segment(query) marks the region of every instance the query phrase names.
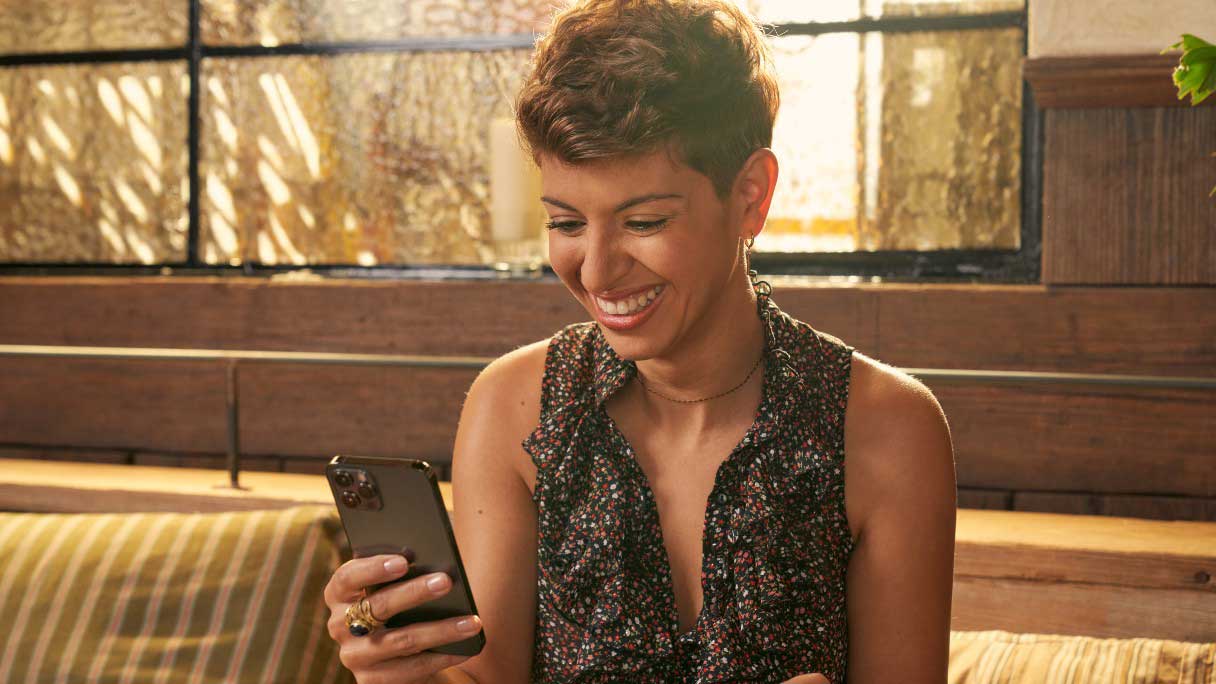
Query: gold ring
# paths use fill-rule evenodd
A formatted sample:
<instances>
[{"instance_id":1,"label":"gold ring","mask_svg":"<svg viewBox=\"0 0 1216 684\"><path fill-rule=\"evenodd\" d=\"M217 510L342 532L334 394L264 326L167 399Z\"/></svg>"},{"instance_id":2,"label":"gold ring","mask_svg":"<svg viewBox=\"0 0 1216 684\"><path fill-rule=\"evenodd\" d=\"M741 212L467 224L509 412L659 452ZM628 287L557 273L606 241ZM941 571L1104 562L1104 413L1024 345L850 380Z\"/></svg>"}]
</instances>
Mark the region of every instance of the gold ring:
<instances>
[{"instance_id":1,"label":"gold ring","mask_svg":"<svg viewBox=\"0 0 1216 684\"><path fill-rule=\"evenodd\" d=\"M355 636L365 636L386 624L374 616L368 599L364 597L349 605L345 612L346 623L351 634Z\"/></svg>"}]
</instances>

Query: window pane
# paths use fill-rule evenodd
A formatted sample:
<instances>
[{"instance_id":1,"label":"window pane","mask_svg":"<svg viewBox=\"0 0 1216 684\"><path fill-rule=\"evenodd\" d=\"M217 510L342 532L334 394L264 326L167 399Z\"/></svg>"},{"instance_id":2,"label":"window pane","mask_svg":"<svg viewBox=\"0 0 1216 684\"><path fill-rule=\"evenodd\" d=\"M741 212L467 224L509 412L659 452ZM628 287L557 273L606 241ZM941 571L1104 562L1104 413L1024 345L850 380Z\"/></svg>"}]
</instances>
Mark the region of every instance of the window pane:
<instances>
[{"instance_id":1,"label":"window pane","mask_svg":"<svg viewBox=\"0 0 1216 684\"><path fill-rule=\"evenodd\" d=\"M1022 30L1013 28L979 31L867 34L865 41L865 164L863 213L858 249L892 249L1019 248L1020 240Z\"/></svg>"},{"instance_id":2,"label":"window pane","mask_svg":"<svg viewBox=\"0 0 1216 684\"><path fill-rule=\"evenodd\" d=\"M185 258L188 220L187 201L186 102L188 87L184 62L152 62L85 65L0 68L0 257L1 261L135 263L149 264Z\"/></svg>"},{"instance_id":3,"label":"window pane","mask_svg":"<svg viewBox=\"0 0 1216 684\"><path fill-rule=\"evenodd\" d=\"M298 42L384 40L412 37L431 37L529 33L545 29L554 10L551 0L212 0L202 0L202 37L206 44L252 44L273 45Z\"/></svg>"},{"instance_id":4,"label":"window pane","mask_svg":"<svg viewBox=\"0 0 1216 684\"><path fill-rule=\"evenodd\" d=\"M488 202L487 137L490 119L510 115L509 102L520 85L531 50L477 52L439 52L205 60L203 73L201 177L201 254L207 263L229 263L236 259L271 264L341 263L362 265L424 263L478 264L487 262Z\"/></svg>"},{"instance_id":5,"label":"window pane","mask_svg":"<svg viewBox=\"0 0 1216 684\"><path fill-rule=\"evenodd\" d=\"M0 54L60 52L105 49L174 47L185 46L188 3L183 0L142 0L138 3L127 0L0 0Z\"/></svg>"},{"instance_id":6,"label":"window pane","mask_svg":"<svg viewBox=\"0 0 1216 684\"><path fill-rule=\"evenodd\" d=\"M780 79L781 106L774 126L773 147L779 162L778 181L766 226L755 242L760 251L852 251L856 245L858 188L857 127L857 86L859 75L859 34L829 34L816 37L797 36L773 40L774 55Z\"/></svg>"},{"instance_id":7,"label":"window pane","mask_svg":"<svg viewBox=\"0 0 1216 684\"><path fill-rule=\"evenodd\" d=\"M773 39L783 99L772 143L782 167L768 223L756 242L757 250L799 252L911 249L1016 248L1020 245L1021 87L1022 30L1009 29L881 34L827 34L816 38L790 37Z\"/></svg>"},{"instance_id":8,"label":"window pane","mask_svg":"<svg viewBox=\"0 0 1216 684\"><path fill-rule=\"evenodd\" d=\"M761 21L767 23L806 22L836 22L887 16L941 16L1019 11L1024 11L1026 7L1025 0L786 0L746 0L746 7Z\"/></svg>"}]
</instances>

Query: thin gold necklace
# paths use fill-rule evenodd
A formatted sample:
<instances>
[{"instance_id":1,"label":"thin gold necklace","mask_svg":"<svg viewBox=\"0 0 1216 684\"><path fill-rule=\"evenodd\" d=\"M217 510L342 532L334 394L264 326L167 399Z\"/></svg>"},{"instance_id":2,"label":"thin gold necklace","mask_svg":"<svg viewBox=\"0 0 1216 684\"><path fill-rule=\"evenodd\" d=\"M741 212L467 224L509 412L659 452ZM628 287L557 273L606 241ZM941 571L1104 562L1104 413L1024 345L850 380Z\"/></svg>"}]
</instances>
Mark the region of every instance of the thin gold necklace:
<instances>
[{"instance_id":1,"label":"thin gold necklace","mask_svg":"<svg viewBox=\"0 0 1216 684\"><path fill-rule=\"evenodd\" d=\"M650 388L642 379L640 374L635 374L635 376L644 389L653 394L669 401L680 403L697 403L717 398L731 393L739 389L747 383L760 365L765 355L761 354L744 380L733 388L712 396L699 399L688 400L672 398L662 394Z\"/></svg>"}]
</instances>

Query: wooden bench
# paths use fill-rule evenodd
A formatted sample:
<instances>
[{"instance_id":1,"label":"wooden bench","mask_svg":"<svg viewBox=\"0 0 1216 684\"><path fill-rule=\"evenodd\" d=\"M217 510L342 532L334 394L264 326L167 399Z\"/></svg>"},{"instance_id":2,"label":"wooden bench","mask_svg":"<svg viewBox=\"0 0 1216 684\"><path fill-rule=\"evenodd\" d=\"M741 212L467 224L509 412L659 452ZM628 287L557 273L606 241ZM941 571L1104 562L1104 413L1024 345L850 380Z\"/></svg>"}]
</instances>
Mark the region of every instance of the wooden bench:
<instances>
[{"instance_id":1,"label":"wooden bench","mask_svg":"<svg viewBox=\"0 0 1216 684\"><path fill-rule=\"evenodd\" d=\"M1107 637L1150 637L1199 642L1216 642L1216 523L1156 520L1007 511L959 509L957 525L952 630L994 630ZM10 459L0 473L0 508L5 510L55 512L212 511L283 507L303 503L333 504L323 476L261 472L241 473L242 490L230 489L225 471ZM450 511L452 503L450 482L439 485Z\"/></svg>"}]
</instances>

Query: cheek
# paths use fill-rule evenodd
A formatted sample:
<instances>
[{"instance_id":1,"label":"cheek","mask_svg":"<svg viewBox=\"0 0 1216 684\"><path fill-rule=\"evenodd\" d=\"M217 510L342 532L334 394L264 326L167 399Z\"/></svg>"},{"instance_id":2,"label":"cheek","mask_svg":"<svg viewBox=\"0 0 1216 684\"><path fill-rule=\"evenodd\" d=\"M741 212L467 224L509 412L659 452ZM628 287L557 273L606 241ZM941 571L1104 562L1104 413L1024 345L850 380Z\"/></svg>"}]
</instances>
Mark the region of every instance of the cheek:
<instances>
[{"instance_id":1,"label":"cheek","mask_svg":"<svg viewBox=\"0 0 1216 684\"><path fill-rule=\"evenodd\" d=\"M575 275L578 269L579 259L576 241L552 233L548 236L549 256L550 264L558 278L568 286L577 279Z\"/></svg>"}]
</instances>

